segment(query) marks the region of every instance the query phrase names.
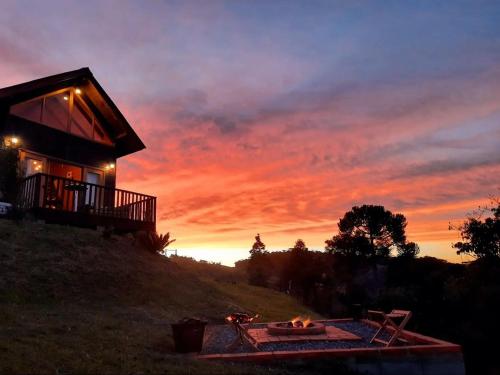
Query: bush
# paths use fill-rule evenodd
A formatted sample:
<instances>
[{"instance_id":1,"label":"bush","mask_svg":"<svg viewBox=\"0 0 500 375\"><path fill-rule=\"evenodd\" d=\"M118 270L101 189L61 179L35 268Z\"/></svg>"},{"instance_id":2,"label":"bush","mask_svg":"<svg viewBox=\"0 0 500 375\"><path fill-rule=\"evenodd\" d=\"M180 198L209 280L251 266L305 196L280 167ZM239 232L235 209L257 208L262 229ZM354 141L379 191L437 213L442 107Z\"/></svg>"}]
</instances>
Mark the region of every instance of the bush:
<instances>
[{"instance_id":1,"label":"bush","mask_svg":"<svg viewBox=\"0 0 500 375\"><path fill-rule=\"evenodd\" d=\"M19 158L17 149L8 147L2 144L0 147L0 200L16 205L21 175L19 168Z\"/></svg>"},{"instance_id":2,"label":"bush","mask_svg":"<svg viewBox=\"0 0 500 375\"><path fill-rule=\"evenodd\" d=\"M167 247L176 240L174 239L170 240L170 233L168 232L163 235L158 233L154 231L147 232L140 232L137 234L137 238L146 250L153 253L157 253L162 254Z\"/></svg>"}]
</instances>

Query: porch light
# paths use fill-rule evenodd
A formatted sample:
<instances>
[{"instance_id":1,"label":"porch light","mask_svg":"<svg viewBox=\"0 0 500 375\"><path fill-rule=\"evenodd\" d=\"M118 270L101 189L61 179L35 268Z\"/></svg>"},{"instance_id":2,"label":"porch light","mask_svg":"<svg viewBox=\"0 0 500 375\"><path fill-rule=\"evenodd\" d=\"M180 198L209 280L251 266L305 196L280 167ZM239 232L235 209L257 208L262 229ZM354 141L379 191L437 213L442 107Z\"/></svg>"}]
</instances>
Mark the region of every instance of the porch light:
<instances>
[{"instance_id":1,"label":"porch light","mask_svg":"<svg viewBox=\"0 0 500 375\"><path fill-rule=\"evenodd\" d=\"M83 93L82 92L80 88L76 88L75 91L75 93L79 95L79 94Z\"/></svg>"},{"instance_id":2,"label":"porch light","mask_svg":"<svg viewBox=\"0 0 500 375\"><path fill-rule=\"evenodd\" d=\"M10 147L18 147L20 144L20 140L18 137L14 136L9 136L4 138L4 142L5 146Z\"/></svg>"},{"instance_id":3,"label":"porch light","mask_svg":"<svg viewBox=\"0 0 500 375\"><path fill-rule=\"evenodd\" d=\"M70 100L69 99L69 98L66 94L64 97L63 95L63 99L66 101Z\"/></svg>"},{"instance_id":4,"label":"porch light","mask_svg":"<svg viewBox=\"0 0 500 375\"><path fill-rule=\"evenodd\" d=\"M115 165L114 163L110 163L105 166L105 170L108 171L115 169Z\"/></svg>"}]
</instances>

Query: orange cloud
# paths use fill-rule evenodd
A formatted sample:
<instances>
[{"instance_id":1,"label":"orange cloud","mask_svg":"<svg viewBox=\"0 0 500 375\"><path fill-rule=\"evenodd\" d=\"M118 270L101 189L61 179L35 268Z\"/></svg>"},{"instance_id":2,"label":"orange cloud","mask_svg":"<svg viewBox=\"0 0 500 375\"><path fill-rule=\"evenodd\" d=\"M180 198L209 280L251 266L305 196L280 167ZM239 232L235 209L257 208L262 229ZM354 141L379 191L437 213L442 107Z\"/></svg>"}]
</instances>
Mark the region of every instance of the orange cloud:
<instances>
[{"instance_id":1,"label":"orange cloud","mask_svg":"<svg viewBox=\"0 0 500 375\"><path fill-rule=\"evenodd\" d=\"M460 87L468 87L473 97L450 97L436 87L444 85L449 89L456 86L457 82L432 82L424 89L403 88L401 92L386 89L351 92L309 108L269 110L253 115L223 121L214 115L178 115L179 107L162 108L160 118L155 107L147 108L138 123L151 141L151 150L129 158L120 173L120 183L132 189L149 192L159 196L159 230L173 232L179 248L214 248L241 249L250 246L256 232L261 233L267 245L274 249L289 248L297 237L304 239L310 248L323 249L324 241L335 233L337 220L355 204L382 204L393 211L405 214L409 219L408 237L421 245L423 255L438 255L454 261L460 260L450 245L457 240L457 234L448 230L449 221L463 220L465 214L482 202L500 186L500 158L498 154L500 91L491 87L486 97L476 92L481 89L466 79ZM379 108L378 112L349 110L365 103L370 107ZM464 126L472 121L485 125L472 130ZM430 92L434 92L433 100L421 100ZM400 104L391 110L391 98ZM481 77L490 79L493 72Z\"/></svg>"}]
</instances>

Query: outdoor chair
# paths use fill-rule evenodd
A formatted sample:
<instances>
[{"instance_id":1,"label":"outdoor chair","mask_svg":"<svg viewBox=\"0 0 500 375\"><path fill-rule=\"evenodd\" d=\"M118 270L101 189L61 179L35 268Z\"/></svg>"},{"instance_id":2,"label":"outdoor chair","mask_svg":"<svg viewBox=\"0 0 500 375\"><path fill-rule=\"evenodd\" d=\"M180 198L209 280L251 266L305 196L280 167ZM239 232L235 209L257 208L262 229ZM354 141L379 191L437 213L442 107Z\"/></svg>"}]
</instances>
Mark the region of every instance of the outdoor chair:
<instances>
[{"instance_id":1,"label":"outdoor chair","mask_svg":"<svg viewBox=\"0 0 500 375\"><path fill-rule=\"evenodd\" d=\"M382 311L368 310L369 317L375 317L380 322L382 322L380 327L375 334L371 340L370 343L376 342L384 345L387 347L392 346L397 341L406 341L398 336L402 335L401 334L412 315L411 311L403 310L392 310L390 313L386 314ZM380 337L384 332L387 327L390 336L388 341L384 340ZM399 320L399 324L395 323Z\"/></svg>"}]
</instances>

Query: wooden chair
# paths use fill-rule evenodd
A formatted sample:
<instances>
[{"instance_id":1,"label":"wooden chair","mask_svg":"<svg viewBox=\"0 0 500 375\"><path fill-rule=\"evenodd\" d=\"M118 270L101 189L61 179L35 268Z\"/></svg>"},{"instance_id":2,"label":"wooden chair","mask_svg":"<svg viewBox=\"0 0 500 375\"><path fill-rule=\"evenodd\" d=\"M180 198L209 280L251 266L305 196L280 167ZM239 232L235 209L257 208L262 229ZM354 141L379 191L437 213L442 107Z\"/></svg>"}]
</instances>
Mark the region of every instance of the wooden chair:
<instances>
[{"instance_id":1,"label":"wooden chair","mask_svg":"<svg viewBox=\"0 0 500 375\"><path fill-rule=\"evenodd\" d=\"M391 346L397 341L406 341L399 337L410 319L412 315L411 311L403 310L392 310L390 313L386 314L382 311L368 310L369 317L374 316L378 318L378 320L382 322L380 327L375 334L371 340L370 343L376 342L385 345L386 347ZM389 330L390 337L388 341L382 339L377 336L383 333L386 327L392 327L392 332ZM399 324L396 323L395 320L400 320Z\"/></svg>"}]
</instances>

